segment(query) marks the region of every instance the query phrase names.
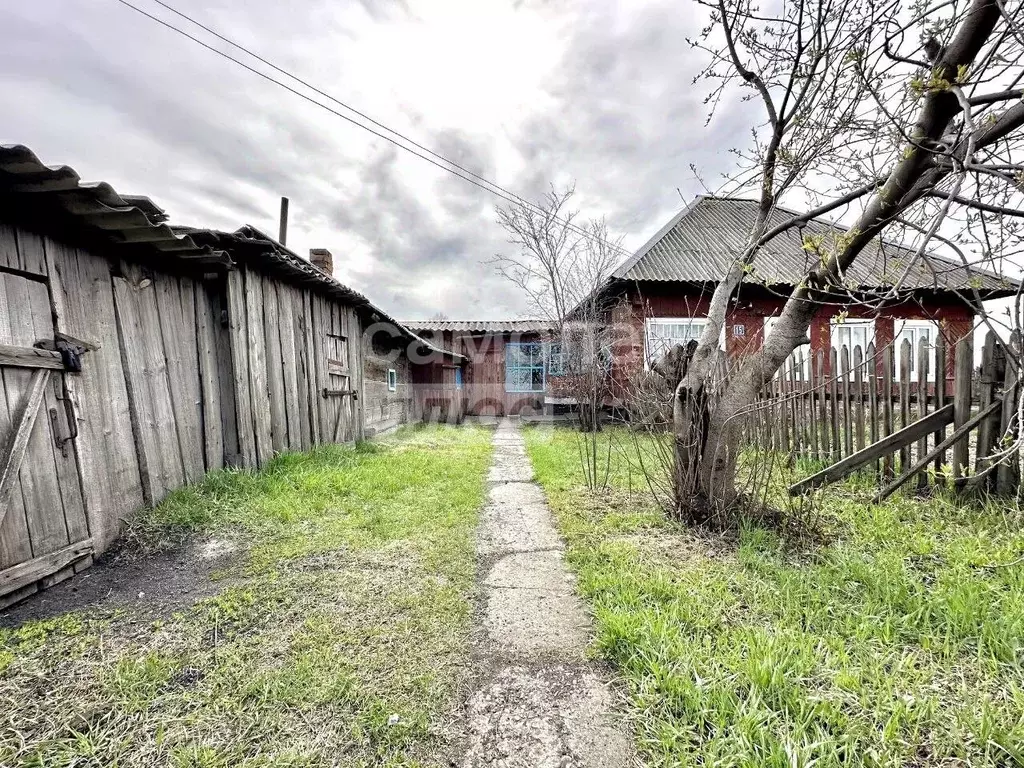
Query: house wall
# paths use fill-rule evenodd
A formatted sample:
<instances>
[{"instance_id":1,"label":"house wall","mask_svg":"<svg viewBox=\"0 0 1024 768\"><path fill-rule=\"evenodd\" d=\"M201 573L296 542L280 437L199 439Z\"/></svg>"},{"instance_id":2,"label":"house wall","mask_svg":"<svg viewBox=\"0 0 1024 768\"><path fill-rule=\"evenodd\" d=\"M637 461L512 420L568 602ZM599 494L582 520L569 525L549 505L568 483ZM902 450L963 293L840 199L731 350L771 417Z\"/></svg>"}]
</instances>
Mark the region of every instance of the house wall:
<instances>
[{"instance_id":1,"label":"house wall","mask_svg":"<svg viewBox=\"0 0 1024 768\"><path fill-rule=\"evenodd\" d=\"M506 391L505 363L506 347L507 343L525 343L543 341L539 333L455 333L447 331L422 334L438 346L466 357L463 367L462 411L466 415L485 416L528 415L544 412L545 392L516 393ZM436 382L438 374L424 372L422 375ZM448 375L454 385L454 368Z\"/></svg>"},{"instance_id":2,"label":"house wall","mask_svg":"<svg viewBox=\"0 0 1024 768\"><path fill-rule=\"evenodd\" d=\"M644 317L706 317L711 294L697 287L676 283L630 286L623 303L612 310L613 320L620 329L620 340L613 347L615 378L621 380L643 364ZM937 321L950 349L958 341L972 332L974 317L969 307L950 298L922 295L915 300L885 309L875 320L875 344L879 347L892 343L896 324L900 320L930 320ZM765 318L779 315L786 298L766 295L739 298L730 309L727 316L725 339L726 349L731 358L758 350L762 343ZM816 315L809 329L811 355L823 350L826 372L830 371L831 321L840 308L823 306ZM851 306L846 309L849 319L871 317L874 313L863 307ZM952 387L954 356L948 355L946 377ZM880 374L882 363L879 358L878 369Z\"/></svg>"},{"instance_id":3,"label":"house wall","mask_svg":"<svg viewBox=\"0 0 1024 768\"><path fill-rule=\"evenodd\" d=\"M363 406L365 415L365 431L367 437L389 431L418 418L418 410L413 395L412 371L408 356L404 354L400 343L393 343L393 337L387 328L364 327L361 343L364 362ZM391 368L395 370L397 379L395 391L390 391L388 383L388 372Z\"/></svg>"},{"instance_id":4,"label":"house wall","mask_svg":"<svg viewBox=\"0 0 1024 768\"><path fill-rule=\"evenodd\" d=\"M353 441L415 417L409 360L401 348L388 364L399 372L399 392L389 393L377 350L363 348L365 320L354 307L243 266L219 276L173 274L119 261L116 245L87 248L0 221L0 328L4 343L24 348L64 333L87 344L80 373L50 370L51 381L31 432L29 453L0 529L0 607L80 571L119 534L122 521L145 506L159 503L170 492L224 466L259 467L281 451L304 450L321 443ZM15 402L3 402L0 412L2 439L9 440L34 369L3 364L0 383ZM53 471L39 471L44 453Z\"/></svg>"},{"instance_id":5,"label":"house wall","mask_svg":"<svg viewBox=\"0 0 1024 768\"><path fill-rule=\"evenodd\" d=\"M466 370L462 362L457 362L435 355L434 359L411 366L414 396L420 418L429 423L459 423L466 414L465 378ZM461 369L463 378L463 387L458 387L457 374Z\"/></svg>"}]
</instances>

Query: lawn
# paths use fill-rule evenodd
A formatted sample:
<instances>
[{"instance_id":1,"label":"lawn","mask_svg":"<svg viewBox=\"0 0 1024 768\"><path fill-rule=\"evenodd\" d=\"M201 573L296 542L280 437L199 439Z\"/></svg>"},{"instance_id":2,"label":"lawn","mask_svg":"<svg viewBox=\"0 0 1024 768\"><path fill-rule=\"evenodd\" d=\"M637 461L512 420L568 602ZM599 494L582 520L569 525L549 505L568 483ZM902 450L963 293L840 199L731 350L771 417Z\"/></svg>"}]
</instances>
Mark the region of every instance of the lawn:
<instances>
[{"instance_id":1,"label":"lawn","mask_svg":"<svg viewBox=\"0 0 1024 768\"><path fill-rule=\"evenodd\" d=\"M639 474L629 466L624 449L611 452L611 491L594 496L583 490L576 437L570 430L532 430L527 433L528 451L568 543L567 558L596 617L596 652L610 661L624 680L639 746L652 766L1005 766L1024 763L1024 516L999 505L964 509L941 497L923 501L898 495L879 507L866 504L870 492L858 481L821 492L819 500L829 533L828 543L794 549L769 530L750 525L732 537L695 533L665 520L643 492ZM607 430L601 440L628 447L622 431Z\"/></svg>"},{"instance_id":2,"label":"lawn","mask_svg":"<svg viewBox=\"0 0 1024 768\"><path fill-rule=\"evenodd\" d=\"M0 630L0 765L63 766L446 766L451 722L465 677L475 568L473 538L490 456L490 433L478 428L412 427L377 443L280 456L261 472L216 472L196 487L181 490L134 522L121 557L144 557L162 548L193 552L196 542L236 551L201 599L154 606L143 599L116 607L104 605Z\"/></svg>"}]
</instances>

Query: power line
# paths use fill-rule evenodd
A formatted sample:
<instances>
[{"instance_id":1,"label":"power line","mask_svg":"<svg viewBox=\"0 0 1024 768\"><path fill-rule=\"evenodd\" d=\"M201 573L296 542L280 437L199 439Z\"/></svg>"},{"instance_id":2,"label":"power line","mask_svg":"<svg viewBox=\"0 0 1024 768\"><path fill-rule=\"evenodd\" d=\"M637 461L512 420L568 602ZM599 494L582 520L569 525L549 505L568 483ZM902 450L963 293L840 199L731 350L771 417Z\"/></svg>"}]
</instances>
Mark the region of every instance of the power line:
<instances>
[{"instance_id":1,"label":"power line","mask_svg":"<svg viewBox=\"0 0 1024 768\"><path fill-rule=\"evenodd\" d=\"M126 0L117 0L120 4L161 25L237 65L346 121L483 190L514 204L521 205L551 218L575 233L628 255L628 250L605 240L561 217L551 215L539 206L526 200L513 192L468 169L393 129L299 77L160 0L152 0L162 7L267 66L383 130L401 139L405 144L323 103L213 46L175 25L154 15Z\"/></svg>"}]
</instances>

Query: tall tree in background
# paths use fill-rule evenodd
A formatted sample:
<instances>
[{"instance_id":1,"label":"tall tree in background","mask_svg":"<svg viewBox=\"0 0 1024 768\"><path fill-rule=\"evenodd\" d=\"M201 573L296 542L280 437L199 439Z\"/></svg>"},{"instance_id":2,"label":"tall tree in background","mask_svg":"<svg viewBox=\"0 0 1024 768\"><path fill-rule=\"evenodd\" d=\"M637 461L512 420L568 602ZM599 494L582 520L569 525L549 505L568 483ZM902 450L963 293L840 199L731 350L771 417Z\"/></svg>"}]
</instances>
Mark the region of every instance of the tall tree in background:
<instances>
[{"instance_id":1,"label":"tall tree in background","mask_svg":"<svg viewBox=\"0 0 1024 768\"><path fill-rule=\"evenodd\" d=\"M604 220L581 220L570 204L575 191L572 186L561 190L552 189L536 204L514 203L497 209L498 222L506 231L516 252L496 255L492 262L498 273L522 291L530 303L530 311L555 331L550 343L558 345L559 374L554 385L557 394L575 403L582 431L590 435L580 441L580 456L588 486L594 488L604 486L601 468L608 465L600 460L597 433L601 428L600 412L610 385L610 353L612 329L608 327L606 300L602 291L622 252L618 244L611 241Z\"/></svg>"},{"instance_id":2,"label":"tall tree in background","mask_svg":"<svg viewBox=\"0 0 1024 768\"><path fill-rule=\"evenodd\" d=\"M906 263L891 285L876 295L866 296L846 277L868 242L882 234L916 247L918 260L927 249L945 245L971 264L981 261L998 271L1001 260L1019 252L1024 170L1022 151L1024 56L1021 3L998 0L919 0L911 4L870 0L786 0L766 8L750 0L698 0L711 11L709 24L692 44L707 54L708 64L697 80L712 84L711 112L738 87L763 108L764 119L752 127L752 147L737 151L738 168L726 184L730 192L752 189L759 200L759 213L745 245L711 297L707 323L675 392L673 418L676 460L676 498L683 516L697 523L731 515L737 500L735 481L741 422L762 389L807 335L813 317L824 303L881 307L899 296L902 279L917 265ZM853 225L830 241L804 244L813 257L760 350L735 365L722 381L714 361L729 304L743 281L756 281L758 253L770 240L815 216L845 216ZM787 202L805 215L779 217L778 208Z\"/></svg>"}]
</instances>

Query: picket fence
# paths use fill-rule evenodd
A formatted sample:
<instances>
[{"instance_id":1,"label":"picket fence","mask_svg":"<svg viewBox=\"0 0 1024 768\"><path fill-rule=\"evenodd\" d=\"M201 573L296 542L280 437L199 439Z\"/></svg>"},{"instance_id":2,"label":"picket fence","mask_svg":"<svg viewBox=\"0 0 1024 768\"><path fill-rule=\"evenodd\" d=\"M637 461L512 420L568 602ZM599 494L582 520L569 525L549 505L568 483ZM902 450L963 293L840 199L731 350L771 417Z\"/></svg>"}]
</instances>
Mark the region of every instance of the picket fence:
<instances>
[{"instance_id":1,"label":"picket fence","mask_svg":"<svg viewBox=\"0 0 1024 768\"><path fill-rule=\"evenodd\" d=\"M808 357L799 349L770 383L744 423L748 442L793 456L810 458L836 470L825 470L791 488L794 493L838 479L856 469L873 469L879 479L881 499L909 481L922 491L930 484L953 483L958 490L1015 495L1020 487L1020 457L1015 448L1019 388L1021 379L1020 336L1016 331L1007 343L989 331L984 343L981 365L975 370L972 336L962 338L953 345L952 377L946 371L951 347L941 333L931 346L923 337L915 351L908 340L888 345L832 349L827 365L824 351Z\"/></svg>"}]
</instances>

